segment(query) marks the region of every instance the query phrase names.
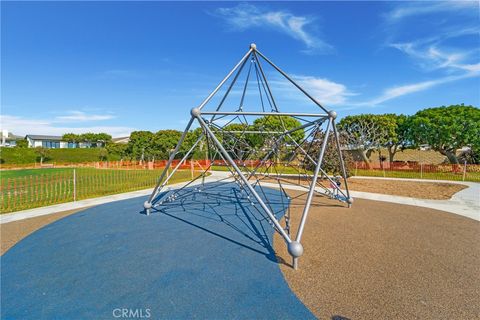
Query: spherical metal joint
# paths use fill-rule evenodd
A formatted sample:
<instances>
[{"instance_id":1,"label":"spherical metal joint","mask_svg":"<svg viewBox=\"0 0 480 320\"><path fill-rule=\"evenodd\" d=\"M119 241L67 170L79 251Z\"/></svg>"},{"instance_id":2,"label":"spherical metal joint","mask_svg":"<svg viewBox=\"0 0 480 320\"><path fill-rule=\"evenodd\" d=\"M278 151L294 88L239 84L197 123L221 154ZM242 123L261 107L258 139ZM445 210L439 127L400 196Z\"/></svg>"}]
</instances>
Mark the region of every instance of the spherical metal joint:
<instances>
[{"instance_id":1,"label":"spherical metal joint","mask_svg":"<svg viewBox=\"0 0 480 320\"><path fill-rule=\"evenodd\" d=\"M202 111L198 108L196 107L191 109L191 113L192 117L195 117L196 118L200 116L201 112Z\"/></svg>"},{"instance_id":2,"label":"spherical metal joint","mask_svg":"<svg viewBox=\"0 0 480 320\"><path fill-rule=\"evenodd\" d=\"M352 197L348 197L350 198L347 198L347 203L349 204L353 204L354 200Z\"/></svg>"},{"instance_id":3,"label":"spherical metal joint","mask_svg":"<svg viewBox=\"0 0 480 320\"><path fill-rule=\"evenodd\" d=\"M328 112L329 117L333 118L331 119L336 119L337 115L336 111L332 110Z\"/></svg>"},{"instance_id":4,"label":"spherical metal joint","mask_svg":"<svg viewBox=\"0 0 480 320\"><path fill-rule=\"evenodd\" d=\"M250 49L254 50L255 51L257 46L256 45L255 43L251 43L250 45Z\"/></svg>"},{"instance_id":5,"label":"spherical metal joint","mask_svg":"<svg viewBox=\"0 0 480 320\"><path fill-rule=\"evenodd\" d=\"M152 203L151 203L147 201L145 201L143 205L146 210L147 208L147 210L152 208Z\"/></svg>"},{"instance_id":6,"label":"spherical metal joint","mask_svg":"<svg viewBox=\"0 0 480 320\"><path fill-rule=\"evenodd\" d=\"M293 241L288 244L288 251L291 256L295 258L296 258L300 257L303 253L304 250L302 245L300 242L296 241Z\"/></svg>"}]
</instances>

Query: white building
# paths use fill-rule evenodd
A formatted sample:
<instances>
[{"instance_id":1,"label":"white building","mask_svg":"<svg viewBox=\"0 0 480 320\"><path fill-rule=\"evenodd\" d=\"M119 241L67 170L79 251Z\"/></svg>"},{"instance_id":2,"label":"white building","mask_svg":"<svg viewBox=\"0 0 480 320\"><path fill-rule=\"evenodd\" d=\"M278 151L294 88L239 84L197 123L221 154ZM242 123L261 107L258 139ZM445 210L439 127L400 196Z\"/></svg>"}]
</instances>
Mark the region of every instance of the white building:
<instances>
[{"instance_id":1,"label":"white building","mask_svg":"<svg viewBox=\"0 0 480 320\"><path fill-rule=\"evenodd\" d=\"M26 138L28 142L28 147L35 148L35 147L52 148L88 148L92 147L92 144L88 142L81 142L79 143L63 141L61 136L39 135L28 135L24 138Z\"/></svg>"},{"instance_id":2,"label":"white building","mask_svg":"<svg viewBox=\"0 0 480 320\"><path fill-rule=\"evenodd\" d=\"M15 135L7 130L6 131L5 129L0 131L0 147L15 147L18 140L22 140L24 138L23 137Z\"/></svg>"}]
</instances>

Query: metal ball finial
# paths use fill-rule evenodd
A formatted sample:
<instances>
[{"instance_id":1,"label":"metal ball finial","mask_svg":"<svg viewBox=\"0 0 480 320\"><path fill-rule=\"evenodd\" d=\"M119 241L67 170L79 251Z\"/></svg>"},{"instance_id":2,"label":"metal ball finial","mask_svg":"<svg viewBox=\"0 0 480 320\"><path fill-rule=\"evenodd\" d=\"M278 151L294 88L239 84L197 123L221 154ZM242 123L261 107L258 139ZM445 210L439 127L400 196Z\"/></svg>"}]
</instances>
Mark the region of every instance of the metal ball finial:
<instances>
[{"instance_id":1,"label":"metal ball finial","mask_svg":"<svg viewBox=\"0 0 480 320\"><path fill-rule=\"evenodd\" d=\"M328 114L332 119L336 119L337 115L336 111L332 110L331 109L328 113Z\"/></svg>"},{"instance_id":2,"label":"metal ball finial","mask_svg":"<svg viewBox=\"0 0 480 320\"><path fill-rule=\"evenodd\" d=\"M250 49L254 50L255 51L257 46L256 45L255 43L251 43L250 45Z\"/></svg>"},{"instance_id":3,"label":"metal ball finial","mask_svg":"<svg viewBox=\"0 0 480 320\"><path fill-rule=\"evenodd\" d=\"M296 258L300 257L303 253L304 250L302 245L300 242L296 241L293 241L288 244L288 251L291 256L295 258Z\"/></svg>"},{"instance_id":4,"label":"metal ball finial","mask_svg":"<svg viewBox=\"0 0 480 320\"><path fill-rule=\"evenodd\" d=\"M196 117L200 116L201 112L201 110L199 108L195 107L196 108L192 108L191 111L191 115L196 118Z\"/></svg>"}]
</instances>

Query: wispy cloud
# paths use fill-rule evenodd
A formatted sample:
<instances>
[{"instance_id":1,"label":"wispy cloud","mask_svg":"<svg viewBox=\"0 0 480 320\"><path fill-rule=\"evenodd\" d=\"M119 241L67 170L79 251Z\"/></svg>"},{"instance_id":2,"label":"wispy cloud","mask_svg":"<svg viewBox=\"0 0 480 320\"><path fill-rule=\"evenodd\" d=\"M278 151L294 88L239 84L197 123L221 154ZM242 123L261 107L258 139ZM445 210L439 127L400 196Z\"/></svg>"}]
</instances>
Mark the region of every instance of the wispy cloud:
<instances>
[{"instance_id":1,"label":"wispy cloud","mask_svg":"<svg viewBox=\"0 0 480 320\"><path fill-rule=\"evenodd\" d=\"M107 120L115 118L115 116L111 114L97 115L99 114L88 114L82 111L70 111L67 115L59 116L55 117L55 122L79 122L94 121L98 121Z\"/></svg>"},{"instance_id":2,"label":"wispy cloud","mask_svg":"<svg viewBox=\"0 0 480 320\"><path fill-rule=\"evenodd\" d=\"M251 4L243 3L233 7L223 8L219 8L213 12L213 15L221 18L235 30L241 31L252 28L269 28L288 35L293 38L304 43L307 48L304 52L313 53L327 53L332 51L333 47L313 33L310 28L315 23L315 18L307 16L301 16L295 15L287 11L270 11Z\"/></svg>"},{"instance_id":3,"label":"wispy cloud","mask_svg":"<svg viewBox=\"0 0 480 320\"><path fill-rule=\"evenodd\" d=\"M9 115L0 115L0 125L1 129L5 129L18 135L34 134L57 135L61 135L72 132L74 133L97 132L104 132L110 134L115 137L118 136L126 136L136 129L131 127L121 126L65 126L59 125L55 121L35 118L31 118Z\"/></svg>"},{"instance_id":4,"label":"wispy cloud","mask_svg":"<svg viewBox=\"0 0 480 320\"><path fill-rule=\"evenodd\" d=\"M407 2L395 7L395 8L386 14L385 16L389 22L395 23L403 19L415 16L437 13L442 12L450 12L453 10L460 10L464 11L473 10L478 10L479 6L478 1L461 1L455 0L453 1L431 1L425 2L421 1L417 2Z\"/></svg>"},{"instance_id":5,"label":"wispy cloud","mask_svg":"<svg viewBox=\"0 0 480 320\"><path fill-rule=\"evenodd\" d=\"M324 106L333 105L341 105L347 102L348 97L355 95L355 93L351 92L344 84L338 83L325 78L303 75L292 75L293 80L297 83L319 102L326 105ZM303 94L284 78L275 77L270 82L273 87L272 90L284 98L296 99L303 98ZM299 94L294 95L295 91Z\"/></svg>"},{"instance_id":6,"label":"wispy cloud","mask_svg":"<svg viewBox=\"0 0 480 320\"><path fill-rule=\"evenodd\" d=\"M417 92L423 91L434 87L439 85L464 79L478 76L480 74L477 72L470 72L459 75L442 77L438 79L420 82L397 86L392 87L387 89L379 96L373 99L364 102L356 103L351 104L357 106L375 106L381 104L385 102L399 97Z\"/></svg>"},{"instance_id":7,"label":"wispy cloud","mask_svg":"<svg viewBox=\"0 0 480 320\"><path fill-rule=\"evenodd\" d=\"M443 84L480 76L480 65L478 41L480 30L478 23L478 15L479 5L478 1L444 1L440 2L398 2L393 5L393 9L384 14L385 22L395 28L389 30L387 47L396 49L407 55L426 74L430 74L434 79L386 88L379 96L364 102L352 103L357 106L375 106L394 99L410 94L427 90ZM473 36L477 37L476 45L472 46L460 41L464 45L458 45L459 41ZM412 24L417 22L422 24L422 32L416 33L411 33ZM398 40L406 37L410 38L407 42Z\"/></svg>"}]
</instances>

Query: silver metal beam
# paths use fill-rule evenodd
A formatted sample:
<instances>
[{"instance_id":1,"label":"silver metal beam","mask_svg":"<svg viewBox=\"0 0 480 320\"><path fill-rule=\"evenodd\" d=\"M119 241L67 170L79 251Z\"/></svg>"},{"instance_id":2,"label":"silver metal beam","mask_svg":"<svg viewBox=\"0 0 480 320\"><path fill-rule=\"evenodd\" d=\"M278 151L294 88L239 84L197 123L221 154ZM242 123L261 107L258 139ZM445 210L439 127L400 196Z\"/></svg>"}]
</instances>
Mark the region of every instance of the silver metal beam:
<instances>
[{"instance_id":1,"label":"silver metal beam","mask_svg":"<svg viewBox=\"0 0 480 320\"><path fill-rule=\"evenodd\" d=\"M195 118L191 117L190 120L187 125L185 130L179 140L175 148L171 154L165 168L160 176L154 189L147 202L150 203L157 192L161 183L169 169L172 162L176 154L180 148L192 124L194 119Z\"/></svg>"},{"instance_id":2,"label":"silver metal beam","mask_svg":"<svg viewBox=\"0 0 480 320\"><path fill-rule=\"evenodd\" d=\"M202 133L197 140L192 146L190 149L179 162L172 171L163 182L158 189L159 191L167 184L170 179L178 169L181 165L188 157L190 154L195 148L204 136L203 133ZM155 195L154 196L152 199L154 199Z\"/></svg>"},{"instance_id":3,"label":"silver metal beam","mask_svg":"<svg viewBox=\"0 0 480 320\"><path fill-rule=\"evenodd\" d=\"M230 77L237 69L248 57L251 53L253 49L249 49L248 51L242 58L235 66L210 94L198 107L201 110L205 105L216 93Z\"/></svg>"},{"instance_id":4,"label":"silver metal beam","mask_svg":"<svg viewBox=\"0 0 480 320\"><path fill-rule=\"evenodd\" d=\"M263 209L267 214L281 235L288 244L292 241L275 217L261 198L250 184L246 178L238 167L211 130L210 129L201 116L198 116L197 119L200 125L205 129L207 133L217 146L220 151L224 157L230 164L233 167L237 174Z\"/></svg>"},{"instance_id":5,"label":"silver metal beam","mask_svg":"<svg viewBox=\"0 0 480 320\"><path fill-rule=\"evenodd\" d=\"M280 112L243 112L236 111L232 112L220 111L202 111L201 114L204 115L220 115L251 116L289 116L308 117L327 118L330 116L327 114L308 113Z\"/></svg>"},{"instance_id":6,"label":"silver metal beam","mask_svg":"<svg viewBox=\"0 0 480 320\"><path fill-rule=\"evenodd\" d=\"M301 220L299 226L296 239L297 242L300 242L303 232L308 214L311 204L317 180L318 179L319 169L323 161L324 154L328 140L330 129L331 124L333 120L330 118L327 124L324 141L323 141L317 162L317 165L314 171L314 175L312 179L311 185L303 212Z\"/></svg>"},{"instance_id":7,"label":"silver metal beam","mask_svg":"<svg viewBox=\"0 0 480 320\"><path fill-rule=\"evenodd\" d=\"M333 121L333 127L334 137L336 142L337 150L338 150L341 167L342 172L345 185L345 188L347 195L349 207L351 206L351 199L348 187L347 176L347 174L343 157L340 144L338 131L336 127L335 121Z\"/></svg>"},{"instance_id":8,"label":"silver metal beam","mask_svg":"<svg viewBox=\"0 0 480 320\"><path fill-rule=\"evenodd\" d=\"M323 110L328 113L328 110L324 107L314 98L309 94L299 85L292 79L283 71L265 56L260 52L257 49L256 52L257 53L268 63L280 73L296 87L303 93L318 106Z\"/></svg>"}]
</instances>

